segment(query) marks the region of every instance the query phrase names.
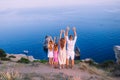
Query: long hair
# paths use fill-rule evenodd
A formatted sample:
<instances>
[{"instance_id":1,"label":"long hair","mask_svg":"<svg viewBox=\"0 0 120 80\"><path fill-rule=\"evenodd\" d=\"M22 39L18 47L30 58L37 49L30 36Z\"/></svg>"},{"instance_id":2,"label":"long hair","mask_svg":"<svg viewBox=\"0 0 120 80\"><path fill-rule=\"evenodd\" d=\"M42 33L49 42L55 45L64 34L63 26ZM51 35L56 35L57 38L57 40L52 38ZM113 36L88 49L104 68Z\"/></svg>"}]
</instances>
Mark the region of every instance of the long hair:
<instances>
[{"instance_id":1,"label":"long hair","mask_svg":"<svg viewBox=\"0 0 120 80\"><path fill-rule=\"evenodd\" d=\"M52 44L53 46L53 41L49 41L48 46L49 44L48 49L51 51L53 49Z\"/></svg>"},{"instance_id":2,"label":"long hair","mask_svg":"<svg viewBox=\"0 0 120 80\"><path fill-rule=\"evenodd\" d=\"M58 49L58 44L56 42L54 45L54 51L57 51Z\"/></svg>"},{"instance_id":3,"label":"long hair","mask_svg":"<svg viewBox=\"0 0 120 80\"><path fill-rule=\"evenodd\" d=\"M65 38L61 38L60 41L60 45L61 49L63 49L65 45Z\"/></svg>"}]
</instances>

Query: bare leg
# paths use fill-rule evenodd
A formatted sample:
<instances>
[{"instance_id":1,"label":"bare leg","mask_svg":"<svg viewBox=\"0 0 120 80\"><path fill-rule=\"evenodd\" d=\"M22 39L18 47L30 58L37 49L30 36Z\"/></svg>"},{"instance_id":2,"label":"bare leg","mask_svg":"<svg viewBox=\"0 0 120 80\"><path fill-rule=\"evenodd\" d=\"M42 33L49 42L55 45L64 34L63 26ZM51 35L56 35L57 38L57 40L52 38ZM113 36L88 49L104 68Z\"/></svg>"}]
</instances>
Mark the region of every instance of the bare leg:
<instances>
[{"instance_id":1,"label":"bare leg","mask_svg":"<svg viewBox=\"0 0 120 80\"><path fill-rule=\"evenodd\" d=\"M66 68L68 68L69 64L69 59L66 59Z\"/></svg>"},{"instance_id":2,"label":"bare leg","mask_svg":"<svg viewBox=\"0 0 120 80\"><path fill-rule=\"evenodd\" d=\"M61 66L63 70L63 63Z\"/></svg>"},{"instance_id":3,"label":"bare leg","mask_svg":"<svg viewBox=\"0 0 120 80\"><path fill-rule=\"evenodd\" d=\"M51 58L51 64L53 67L54 63L53 58Z\"/></svg>"},{"instance_id":4,"label":"bare leg","mask_svg":"<svg viewBox=\"0 0 120 80\"><path fill-rule=\"evenodd\" d=\"M59 68L61 69L62 65L61 63Z\"/></svg>"},{"instance_id":5,"label":"bare leg","mask_svg":"<svg viewBox=\"0 0 120 80\"><path fill-rule=\"evenodd\" d=\"M50 58L50 66L54 65L53 64L53 60L54 59Z\"/></svg>"},{"instance_id":6,"label":"bare leg","mask_svg":"<svg viewBox=\"0 0 120 80\"><path fill-rule=\"evenodd\" d=\"M64 69L64 65L66 64L62 64L62 69Z\"/></svg>"},{"instance_id":7,"label":"bare leg","mask_svg":"<svg viewBox=\"0 0 120 80\"><path fill-rule=\"evenodd\" d=\"M49 59L49 66L50 64L50 57Z\"/></svg>"},{"instance_id":8,"label":"bare leg","mask_svg":"<svg viewBox=\"0 0 120 80\"><path fill-rule=\"evenodd\" d=\"M72 63L71 68L73 68L74 64L74 60L72 60Z\"/></svg>"},{"instance_id":9,"label":"bare leg","mask_svg":"<svg viewBox=\"0 0 120 80\"><path fill-rule=\"evenodd\" d=\"M58 62L56 62L56 68L58 68Z\"/></svg>"},{"instance_id":10,"label":"bare leg","mask_svg":"<svg viewBox=\"0 0 120 80\"><path fill-rule=\"evenodd\" d=\"M54 62L54 68L56 68L56 62Z\"/></svg>"}]
</instances>

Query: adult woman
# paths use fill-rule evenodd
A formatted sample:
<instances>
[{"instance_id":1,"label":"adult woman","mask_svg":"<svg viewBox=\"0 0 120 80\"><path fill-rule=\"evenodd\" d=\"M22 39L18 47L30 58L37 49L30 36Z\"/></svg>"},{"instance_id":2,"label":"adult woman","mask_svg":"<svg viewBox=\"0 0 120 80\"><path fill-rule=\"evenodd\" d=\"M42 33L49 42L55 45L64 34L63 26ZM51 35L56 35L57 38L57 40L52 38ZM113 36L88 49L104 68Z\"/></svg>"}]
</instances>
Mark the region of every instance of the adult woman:
<instances>
[{"instance_id":1,"label":"adult woman","mask_svg":"<svg viewBox=\"0 0 120 80\"><path fill-rule=\"evenodd\" d=\"M64 32L64 37L65 35L65 31L63 30L61 30L60 34L60 38L59 43L60 47L58 57L60 68L61 69L62 67L63 69L66 63L66 41L65 37L63 38L62 39L62 35Z\"/></svg>"}]
</instances>

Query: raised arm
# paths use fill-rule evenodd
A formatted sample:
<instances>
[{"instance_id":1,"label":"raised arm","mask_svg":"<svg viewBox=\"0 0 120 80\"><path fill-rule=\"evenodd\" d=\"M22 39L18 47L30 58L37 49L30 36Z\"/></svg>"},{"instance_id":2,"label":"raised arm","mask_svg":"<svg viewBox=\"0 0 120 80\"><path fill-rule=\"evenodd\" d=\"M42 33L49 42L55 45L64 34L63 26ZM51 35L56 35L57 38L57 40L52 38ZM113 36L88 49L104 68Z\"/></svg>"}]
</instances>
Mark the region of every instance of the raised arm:
<instances>
[{"instance_id":1,"label":"raised arm","mask_svg":"<svg viewBox=\"0 0 120 80\"><path fill-rule=\"evenodd\" d=\"M53 40L54 44L56 41L56 37L54 37L54 42Z\"/></svg>"},{"instance_id":2,"label":"raised arm","mask_svg":"<svg viewBox=\"0 0 120 80\"><path fill-rule=\"evenodd\" d=\"M68 36L69 28L70 30L69 26L67 26L65 34L65 36Z\"/></svg>"},{"instance_id":3,"label":"raised arm","mask_svg":"<svg viewBox=\"0 0 120 80\"><path fill-rule=\"evenodd\" d=\"M60 40L62 37L62 29L60 32Z\"/></svg>"},{"instance_id":4,"label":"raised arm","mask_svg":"<svg viewBox=\"0 0 120 80\"><path fill-rule=\"evenodd\" d=\"M77 36L76 29L77 28L73 27L74 37Z\"/></svg>"},{"instance_id":5,"label":"raised arm","mask_svg":"<svg viewBox=\"0 0 120 80\"><path fill-rule=\"evenodd\" d=\"M66 35L65 30L61 31L63 32L65 40L66 40Z\"/></svg>"},{"instance_id":6,"label":"raised arm","mask_svg":"<svg viewBox=\"0 0 120 80\"><path fill-rule=\"evenodd\" d=\"M65 31L66 30L62 30L62 31L64 35L64 38L66 36Z\"/></svg>"}]
</instances>

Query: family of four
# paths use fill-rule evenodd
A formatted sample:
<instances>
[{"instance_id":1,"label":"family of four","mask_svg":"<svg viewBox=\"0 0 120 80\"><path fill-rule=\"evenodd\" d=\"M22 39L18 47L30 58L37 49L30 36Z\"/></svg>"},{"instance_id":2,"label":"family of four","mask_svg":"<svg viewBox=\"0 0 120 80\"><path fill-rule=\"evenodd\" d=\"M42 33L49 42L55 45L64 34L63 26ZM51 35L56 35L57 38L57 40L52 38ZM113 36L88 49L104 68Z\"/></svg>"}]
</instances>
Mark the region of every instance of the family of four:
<instances>
[{"instance_id":1,"label":"family of four","mask_svg":"<svg viewBox=\"0 0 120 80\"><path fill-rule=\"evenodd\" d=\"M68 33L70 29L68 26L66 29L66 32L65 30L61 30L60 33L60 38L58 42L55 42L55 37L53 42L51 39L48 43L48 53L49 63L52 67L52 64L55 68L59 67L60 69L65 67L66 65L66 68L72 67L71 68L74 66L75 50L74 52L75 45L77 38L76 29L74 26L73 29L72 29L74 33L74 37L71 35L70 34L68 38ZM70 61L68 60L71 60L71 64L69 67L69 63ZM64 35L64 37L61 36Z\"/></svg>"}]
</instances>

